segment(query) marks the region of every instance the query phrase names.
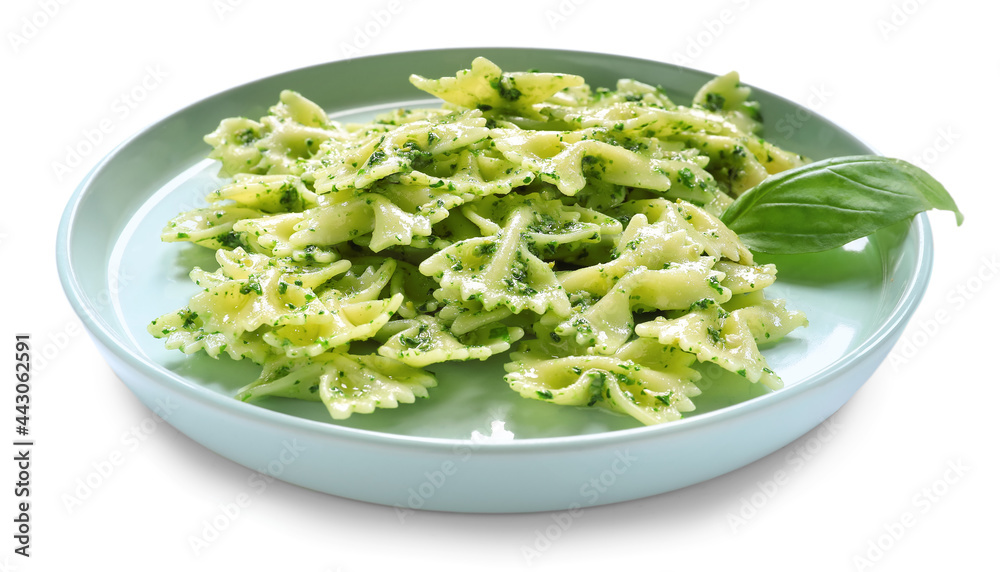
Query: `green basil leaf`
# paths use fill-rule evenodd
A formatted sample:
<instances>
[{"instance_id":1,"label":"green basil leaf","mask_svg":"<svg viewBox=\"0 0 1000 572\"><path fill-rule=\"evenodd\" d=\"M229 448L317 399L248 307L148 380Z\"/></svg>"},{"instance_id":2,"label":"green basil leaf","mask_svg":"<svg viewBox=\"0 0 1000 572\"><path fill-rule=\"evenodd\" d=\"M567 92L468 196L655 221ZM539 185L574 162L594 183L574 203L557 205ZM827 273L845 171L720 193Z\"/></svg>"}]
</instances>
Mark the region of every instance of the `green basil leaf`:
<instances>
[{"instance_id":1,"label":"green basil leaf","mask_svg":"<svg viewBox=\"0 0 1000 572\"><path fill-rule=\"evenodd\" d=\"M959 225L964 220L953 199L940 183L925 171L905 161L874 155L860 155L823 160L771 176L739 197L722 215L721 220L738 235L751 250L764 253L785 254L816 252L832 249L873 233L879 229L930 209L953 210Z\"/></svg>"}]
</instances>

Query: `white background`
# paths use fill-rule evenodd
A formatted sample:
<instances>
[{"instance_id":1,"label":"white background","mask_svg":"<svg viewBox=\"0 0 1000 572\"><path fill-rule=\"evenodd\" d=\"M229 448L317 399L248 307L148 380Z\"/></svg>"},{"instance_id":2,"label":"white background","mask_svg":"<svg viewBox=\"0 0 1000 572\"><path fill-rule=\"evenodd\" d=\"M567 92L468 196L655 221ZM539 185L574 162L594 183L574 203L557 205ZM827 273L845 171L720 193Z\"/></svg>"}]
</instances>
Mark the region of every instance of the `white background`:
<instances>
[{"instance_id":1,"label":"white background","mask_svg":"<svg viewBox=\"0 0 1000 572\"><path fill-rule=\"evenodd\" d=\"M892 0L811 3L786 0L718 0L703 2L408 2L383 25L386 0L342 2L187 0L157 3L6 0L0 8L3 196L0 224L3 316L1 340L12 345L14 332L28 332L55 357L35 375L31 427L35 440L32 497L33 540L30 560L12 554L14 462L0 459L0 511L3 515L0 570L68 570L80 567L111 570L415 570L613 569L952 570L997 569L998 468L997 279L997 177L998 9L993 3ZM247 487L251 471L213 454L160 423L135 446L124 446L123 434L150 424L151 414L119 382L81 331L56 279L53 244L59 215L82 175L118 142L174 110L231 86L289 69L344 58L347 45L362 55L414 49L481 45L526 46L602 51L690 65L715 73L740 70L743 80L815 108L888 155L918 161L949 188L968 218L959 229L950 213L931 213L937 259L929 290L894 355L827 425L828 433L810 433L791 446L740 470L686 489L648 499L587 510L533 559L524 553L554 521L550 513L502 516L413 513L402 523L393 509L328 496L278 482L256 497L210 547L196 554L188 539ZM52 168L103 119L111 117L112 131L68 174ZM68 508L64 499L117 450L125 459L83 502ZM120 95L140 85L151 68L163 76L127 114L112 108ZM14 435L13 384L9 374L0 391L0 434ZM12 351L0 351L0 367L13 371ZM912 527L898 524L909 513Z\"/></svg>"}]
</instances>

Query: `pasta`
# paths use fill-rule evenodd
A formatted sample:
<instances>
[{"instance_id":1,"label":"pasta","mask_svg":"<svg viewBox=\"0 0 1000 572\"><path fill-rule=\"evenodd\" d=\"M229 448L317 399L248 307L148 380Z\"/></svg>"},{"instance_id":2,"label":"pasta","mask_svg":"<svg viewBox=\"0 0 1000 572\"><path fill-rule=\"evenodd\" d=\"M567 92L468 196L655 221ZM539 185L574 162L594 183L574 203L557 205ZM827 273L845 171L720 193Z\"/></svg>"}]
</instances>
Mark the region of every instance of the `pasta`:
<instances>
[{"instance_id":1,"label":"pasta","mask_svg":"<svg viewBox=\"0 0 1000 572\"><path fill-rule=\"evenodd\" d=\"M216 251L217 270L192 269L190 277L202 290L181 309L153 320L148 331L174 350L250 360L262 366L262 374L237 393L242 401L271 396L321 401L335 420L415 401L436 384L432 364L506 356L506 382L522 396L566 406L603 407L650 425L676 420L694 409L701 367L720 367L773 389L782 385L757 347L806 324L805 316L762 294L775 279L775 266L755 264L752 253L717 218L732 199L773 173L806 163L804 158L771 145L759 137L759 112L735 73L715 78L698 92L689 108L673 103L661 89L632 80L620 80L614 90L590 88L579 75L505 71L481 57L455 76L436 79L411 76L412 84L444 101L440 109L399 109L365 124L339 124L303 95L286 90L264 118L227 118L206 138L230 183L208 195L209 207L178 214L162 231L164 242L190 242Z\"/></svg>"}]
</instances>

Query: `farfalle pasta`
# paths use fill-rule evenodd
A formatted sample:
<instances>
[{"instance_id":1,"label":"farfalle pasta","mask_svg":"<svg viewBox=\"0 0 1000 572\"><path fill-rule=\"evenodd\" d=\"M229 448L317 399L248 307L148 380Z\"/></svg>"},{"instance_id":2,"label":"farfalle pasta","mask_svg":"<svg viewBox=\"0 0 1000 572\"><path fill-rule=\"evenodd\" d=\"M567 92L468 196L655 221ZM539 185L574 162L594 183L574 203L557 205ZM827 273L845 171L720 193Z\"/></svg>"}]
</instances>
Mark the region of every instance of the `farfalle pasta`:
<instances>
[{"instance_id":1,"label":"farfalle pasta","mask_svg":"<svg viewBox=\"0 0 1000 572\"><path fill-rule=\"evenodd\" d=\"M218 269L192 269L191 279L203 289L182 308L153 320L148 330L175 350L250 360L262 366L261 374L237 393L245 401L270 396L321 401L335 420L425 398L436 383L432 365L448 361L506 359L506 383L523 396L564 406L603 407L650 425L675 420L693 410L700 377L696 362L728 370L773 389L782 385L757 347L806 324L805 316L763 296L763 290L775 281L775 266L755 264L752 254L717 217L735 197L771 175L806 161L759 138L759 112L734 73L711 80L687 107L674 104L661 89L623 78L614 89L591 89L579 75L505 71L481 57L470 68L440 80L411 76L412 84L444 101L438 109L400 109L365 124L339 124L303 95L287 90L265 118L227 118L206 138L230 183L206 196L211 206L182 213L167 224L161 238L215 249Z\"/></svg>"}]
</instances>

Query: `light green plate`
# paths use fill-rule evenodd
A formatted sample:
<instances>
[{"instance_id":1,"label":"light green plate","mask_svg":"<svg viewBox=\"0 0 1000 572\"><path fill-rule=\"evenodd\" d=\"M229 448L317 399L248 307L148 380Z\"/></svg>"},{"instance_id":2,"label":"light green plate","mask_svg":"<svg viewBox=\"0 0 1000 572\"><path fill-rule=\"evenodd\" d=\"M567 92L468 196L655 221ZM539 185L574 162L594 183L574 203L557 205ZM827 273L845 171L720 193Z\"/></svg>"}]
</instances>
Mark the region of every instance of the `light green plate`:
<instances>
[{"instance_id":1,"label":"light green plate","mask_svg":"<svg viewBox=\"0 0 1000 572\"><path fill-rule=\"evenodd\" d=\"M69 298L112 368L142 401L185 434L227 458L300 485L338 495L407 508L496 512L549 510L608 503L665 492L725 473L773 452L811 429L839 408L873 372L897 340L925 290L931 267L930 230L924 215L832 252L764 260L779 265L779 281L767 291L808 315L811 325L764 349L771 366L784 379L786 388L770 394L740 378L706 370L695 414L672 424L642 428L633 419L601 410L563 407L521 398L502 381L504 359L446 364L435 368L440 382L426 401L332 422L321 404L274 398L250 404L231 399L237 389L256 377L260 368L250 363L170 352L144 330L151 319L185 305L197 288L186 278L191 266L214 267L212 252L191 245L160 243L159 230L178 212L204 205L202 197L222 184L202 137L227 116L262 116L284 88L300 91L340 120L368 118L376 111L431 103L407 82L410 72L432 77L451 75L482 54L509 70L537 69L583 75L593 87L612 86L623 76L663 86L675 102L686 103L710 75L653 61L581 52L491 48L399 53L325 64L255 81L195 103L143 131L112 152L81 183L66 209L59 231L57 254L61 280ZM814 158L873 152L853 136L798 105L756 88L770 141ZM800 130L774 131L775 121L798 114ZM492 435L494 439L472 440L473 434Z\"/></svg>"}]
</instances>

